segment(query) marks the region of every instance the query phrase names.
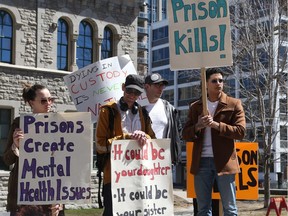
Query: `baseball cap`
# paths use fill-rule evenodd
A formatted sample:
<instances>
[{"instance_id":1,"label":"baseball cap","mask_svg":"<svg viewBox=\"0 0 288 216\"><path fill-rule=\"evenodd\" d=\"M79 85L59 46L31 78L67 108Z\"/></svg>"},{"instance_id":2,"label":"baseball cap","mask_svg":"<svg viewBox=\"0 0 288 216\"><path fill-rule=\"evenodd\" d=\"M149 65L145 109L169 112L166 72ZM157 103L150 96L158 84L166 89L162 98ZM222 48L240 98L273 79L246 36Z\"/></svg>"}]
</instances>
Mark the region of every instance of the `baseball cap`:
<instances>
[{"instance_id":1,"label":"baseball cap","mask_svg":"<svg viewBox=\"0 0 288 216\"><path fill-rule=\"evenodd\" d=\"M130 88L135 89L141 92L142 94L144 91L144 81L142 77L138 75L134 74L131 74L126 77L125 84L124 84L126 88Z\"/></svg>"},{"instance_id":2,"label":"baseball cap","mask_svg":"<svg viewBox=\"0 0 288 216\"><path fill-rule=\"evenodd\" d=\"M161 75L157 73L152 73L154 74L148 75L145 79L145 84L154 84L162 82L166 85L168 85L168 81L163 78L162 77Z\"/></svg>"}]
</instances>

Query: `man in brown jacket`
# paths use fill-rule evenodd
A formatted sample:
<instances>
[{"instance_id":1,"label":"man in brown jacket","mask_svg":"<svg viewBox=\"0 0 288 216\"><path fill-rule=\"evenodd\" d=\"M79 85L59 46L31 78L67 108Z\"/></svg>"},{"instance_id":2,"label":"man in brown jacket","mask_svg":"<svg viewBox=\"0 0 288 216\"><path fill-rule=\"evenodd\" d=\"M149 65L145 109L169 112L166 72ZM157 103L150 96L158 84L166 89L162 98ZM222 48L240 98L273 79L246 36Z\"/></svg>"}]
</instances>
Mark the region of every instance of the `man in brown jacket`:
<instances>
[{"instance_id":1,"label":"man in brown jacket","mask_svg":"<svg viewBox=\"0 0 288 216\"><path fill-rule=\"evenodd\" d=\"M194 175L194 186L197 198L198 208L198 216L207 215L212 215L211 210L211 196L214 180L217 182L218 189L220 193L223 206L224 216L237 215L235 180L235 174L240 171L235 148L234 140L241 140L245 135L246 125L245 118L245 114L240 100L227 96L223 91L223 72L218 68L210 68L206 72L207 95L208 115L203 115L203 108L202 99L191 104L188 116L188 120L185 125L183 131L183 139L187 141L194 141L192 163L190 172Z\"/></svg>"},{"instance_id":2,"label":"man in brown jacket","mask_svg":"<svg viewBox=\"0 0 288 216\"><path fill-rule=\"evenodd\" d=\"M125 83L122 84L123 96L120 100L111 102L101 107L97 123L96 134L96 149L99 154L110 153L112 143L114 140L131 139L137 140L140 145L144 145L149 138L155 139L155 135L152 129L150 119L147 112L145 117L144 109L135 102L144 90L144 79L138 75L132 74L126 77ZM104 201L104 211L103 216L113 216L113 210L111 190L111 167L110 158L105 162L104 169L103 191ZM108 126L112 118L114 118L113 123L113 129ZM114 116L109 116L111 111Z\"/></svg>"}]
</instances>

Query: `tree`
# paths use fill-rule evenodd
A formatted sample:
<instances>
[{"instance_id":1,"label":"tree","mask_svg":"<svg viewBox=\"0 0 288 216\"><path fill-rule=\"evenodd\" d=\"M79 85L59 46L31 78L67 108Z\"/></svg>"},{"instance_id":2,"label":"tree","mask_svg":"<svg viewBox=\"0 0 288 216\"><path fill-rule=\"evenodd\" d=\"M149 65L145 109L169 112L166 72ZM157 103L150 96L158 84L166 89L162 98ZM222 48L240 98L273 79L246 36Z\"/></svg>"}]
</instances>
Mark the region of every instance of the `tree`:
<instances>
[{"instance_id":1,"label":"tree","mask_svg":"<svg viewBox=\"0 0 288 216\"><path fill-rule=\"evenodd\" d=\"M274 162L281 159L278 156L273 158L273 149L278 136L279 141L280 124L287 126L287 69L288 71L287 60L288 39L287 22L283 19L283 15L287 16L287 0L242 0L244 1L232 0L230 4L231 25L233 45L233 53L234 65L232 70L238 82L236 92L239 92L239 97L243 99L243 103L246 113L248 133L247 139L251 141L258 141L260 145L261 151L259 159L259 164L263 164L264 176L264 207L268 207L270 198L270 170ZM286 115L284 119L280 119L280 108L286 105Z\"/></svg>"}]
</instances>

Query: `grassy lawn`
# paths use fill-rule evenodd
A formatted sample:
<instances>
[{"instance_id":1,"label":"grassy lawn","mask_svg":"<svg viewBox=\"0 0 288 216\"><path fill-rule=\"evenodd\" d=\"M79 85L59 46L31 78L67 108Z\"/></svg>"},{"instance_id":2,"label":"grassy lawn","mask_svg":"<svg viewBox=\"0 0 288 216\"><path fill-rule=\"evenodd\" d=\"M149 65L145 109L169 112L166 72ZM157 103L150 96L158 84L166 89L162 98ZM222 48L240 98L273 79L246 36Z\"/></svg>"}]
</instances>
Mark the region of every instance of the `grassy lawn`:
<instances>
[{"instance_id":1,"label":"grassy lawn","mask_svg":"<svg viewBox=\"0 0 288 216\"><path fill-rule=\"evenodd\" d=\"M73 210L69 209L71 210L66 209L65 212L65 216L101 216L102 214L103 209L87 209Z\"/></svg>"}]
</instances>

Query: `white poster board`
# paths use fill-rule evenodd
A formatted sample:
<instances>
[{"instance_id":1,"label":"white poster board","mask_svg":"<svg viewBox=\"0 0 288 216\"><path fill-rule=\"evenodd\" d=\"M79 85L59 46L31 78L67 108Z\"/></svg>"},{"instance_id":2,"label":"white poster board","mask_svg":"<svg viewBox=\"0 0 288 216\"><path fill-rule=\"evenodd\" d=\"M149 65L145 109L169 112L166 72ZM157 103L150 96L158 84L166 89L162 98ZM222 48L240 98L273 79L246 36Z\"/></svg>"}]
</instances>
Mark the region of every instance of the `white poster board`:
<instances>
[{"instance_id":1,"label":"white poster board","mask_svg":"<svg viewBox=\"0 0 288 216\"><path fill-rule=\"evenodd\" d=\"M74 72L68 75L64 76L64 81L69 91L71 97L76 107L79 112L90 112L92 117L92 122L96 122L99 112L100 106L112 100L118 100L122 95L123 97L122 85L125 81L126 76L130 74L136 74L135 68L129 56L125 55L105 59L89 65Z\"/></svg>"},{"instance_id":2,"label":"white poster board","mask_svg":"<svg viewBox=\"0 0 288 216\"><path fill-rule=\"evenodd\" d=\"M91 152L92 146L91 123L91 115L87 112L78 112L74 113L54 113L40 114L20 115L20 127L24 133L24 138L20 142L19 150L20 154L19 159L18 188L18 204L34 205L45 204L54 204L59 203L63 204L70 203L86 204L91 203Z\"/></svg>"},{"instance_id":3,"label":"white poster board","mask_svg":"<svg viewBox=\"0 0 288 216\"><path fill-rule=\"evenodd\" d=\"M205 0L198 0L194 1L186 0L169 0L168 3L169 29L169 40L170 62L170 66L172 70L188 69L208 67L216 67L232 65L232 49L231 44L230 21L228 0L215 1Z\"/></svg>"},{"instance_id":4,"label":"white poster board","mask_svg":"<svg viewBox=\"0 0 288 216\"><path fill-rule=\"evenodd\" d=\"M149 215L174 215L173 190L170 147L170 139L154 139L142 147L135 140L121 140L113 141L112 145L111 154L112 197L113 199L113 215L136 215L140 216Z\"/></svg>"}]
</instances>

